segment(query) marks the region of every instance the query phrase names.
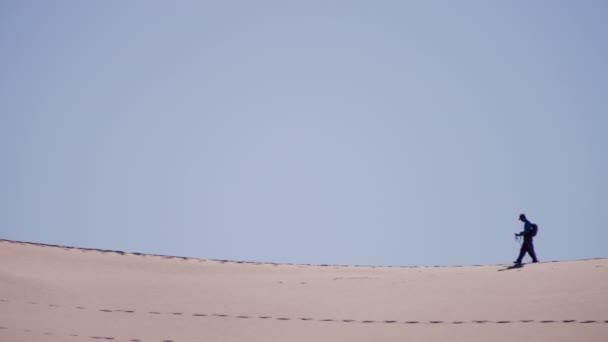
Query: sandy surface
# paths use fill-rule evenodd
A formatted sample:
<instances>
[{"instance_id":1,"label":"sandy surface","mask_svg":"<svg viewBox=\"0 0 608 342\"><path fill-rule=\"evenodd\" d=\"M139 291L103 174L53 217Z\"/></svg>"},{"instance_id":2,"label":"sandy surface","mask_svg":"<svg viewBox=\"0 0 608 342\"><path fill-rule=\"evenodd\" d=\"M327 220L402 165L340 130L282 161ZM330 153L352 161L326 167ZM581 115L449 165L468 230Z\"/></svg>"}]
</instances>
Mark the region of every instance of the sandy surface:
<instances>
[{"instance_id":1,"label":"sandy surface","mask_svg":"<svg viewBox=\"0 0 608 342\"><path fill-rule=\"evenodd\" d=\"M608 259L533 264L511 269L506 265L454 267L412 267L408 268L286 265L227 262L39 245L0 240L0 341L171 341L175 342L218 341L507 341L527 340L546 341L608 341Z\"/></svg>"}]
</instances>

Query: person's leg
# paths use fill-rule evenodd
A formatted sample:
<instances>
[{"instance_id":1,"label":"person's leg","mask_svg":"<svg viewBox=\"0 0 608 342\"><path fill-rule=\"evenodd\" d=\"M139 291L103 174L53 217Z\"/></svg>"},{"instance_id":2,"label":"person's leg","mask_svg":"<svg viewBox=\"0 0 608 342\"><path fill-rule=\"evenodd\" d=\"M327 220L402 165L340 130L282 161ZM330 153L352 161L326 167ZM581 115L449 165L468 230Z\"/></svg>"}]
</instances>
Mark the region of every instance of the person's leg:
<instances>
[{"instance_id":1,"label":"person's leg","mask_svg":"<svg viewBox=\"0 0 608 342\"><path fill-rule=\"evenodd\" d=\"M532 257L533 261L534 262L538 262L538 259L537 259L532 239L531 238L528 242L528 254Z\"/></svg>"},{"instance_id":2,"label":"person's leg","mask_svg":"<svg viewBox=\"0 0 608 342\"><path fill-rule=\"evenodd\" d=\"M521 263L526 252L527 251L526 244L527 243L523 242L521 248L520 247L520 252L518 257L515 263L519 264Z\"/></svg>"}]
</instances>

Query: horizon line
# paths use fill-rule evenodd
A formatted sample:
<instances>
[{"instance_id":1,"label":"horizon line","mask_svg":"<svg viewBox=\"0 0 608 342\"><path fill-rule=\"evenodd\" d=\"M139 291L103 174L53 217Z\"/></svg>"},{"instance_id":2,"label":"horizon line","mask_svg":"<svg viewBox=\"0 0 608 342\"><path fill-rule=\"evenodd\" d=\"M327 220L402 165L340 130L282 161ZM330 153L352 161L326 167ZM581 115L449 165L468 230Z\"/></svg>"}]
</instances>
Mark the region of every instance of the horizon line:
<instances>
[{"instance_id":1,"label":"horizon line","mask_svg":"<svg viewBox=\"0 0 608 342\"><path fill-rule=\"evenodd\" d=\"M246 261L222 259L212 259L193 257L178 256L150 253L133 252L117 250L97 248L60 245L37 242L14 240L0 238L0 242L35 246L40 247L45 247L58 248L66 250L95 251L103 254L108 253L123 255L131 254L130 255L147 257L159 257L165 259L179 259L184 261L191 260L206 261L222 263L247 264L255 265L292 266L321 267L346 267L369 268L449 268L472 267L504 266L511 263L493 264L452 265L444 266L437 265L427 266L401 266L379 265L356 265L334 264L313 264L285 263L262 261L258 262L254 261ZM555 260L538 262L538 264L582 261L599 260L606 260L608 257L595 257L591 258L568 260Z\"/></svg>"}]
</instances>

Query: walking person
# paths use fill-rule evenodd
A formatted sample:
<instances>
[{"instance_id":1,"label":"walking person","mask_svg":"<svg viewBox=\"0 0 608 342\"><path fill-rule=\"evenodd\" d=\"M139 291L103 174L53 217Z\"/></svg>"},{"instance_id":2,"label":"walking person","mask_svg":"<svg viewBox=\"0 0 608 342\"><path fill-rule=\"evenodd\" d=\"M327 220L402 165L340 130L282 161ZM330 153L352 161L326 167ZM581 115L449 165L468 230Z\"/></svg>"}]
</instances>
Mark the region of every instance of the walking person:
<instances>
[{"instance_id":1,"label":"walking person","mask_svg":"<svg viewBox=\"0 0 608 342\"><path fill-rule=\"evenodd\" d=\"M532 259L534 263L538 262L534 248L533 239L537 232L538 228L536 224L532 223L526 218L525 214L521 214L519 217L520 221L524 222L524 229L521 233L516 233L515 236L523 236L523 240L518 259L514 263L517 265L521 265L523 258L527 252Z\"/></svg>"}]
</instances>

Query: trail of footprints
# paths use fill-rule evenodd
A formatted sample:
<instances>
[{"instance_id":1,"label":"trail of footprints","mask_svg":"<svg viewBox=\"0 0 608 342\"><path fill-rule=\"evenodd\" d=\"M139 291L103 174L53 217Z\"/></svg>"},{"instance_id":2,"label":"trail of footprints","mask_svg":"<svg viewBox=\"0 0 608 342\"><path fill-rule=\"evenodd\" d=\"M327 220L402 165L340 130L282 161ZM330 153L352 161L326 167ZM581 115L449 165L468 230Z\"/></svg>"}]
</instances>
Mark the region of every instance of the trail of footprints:
<instances>
[{"instance_id":1,"label":"trail of footprints","mask_svg":"<svg viewBox=\"0 0 608 342\"><path fill-rule=\"evenodd\" d=\"M531 320L527 319L517 320L500 320L496 321L484 320L460 321L446 321L436 320L424 321L374 320L362 320L344 319L303 317L297 318L283 317L263 316L233 315L214 313L213 314L199 313L188 314L180 312L171 312L149 311L143 313L150 315L165 315L187 317L212 317L232 319L255 319L285 321L306 321L330 323L389 324L403 324L407 325L428 324L434 325L443 324L461 325L462 324L530 324L534 323L541 324L596 324L601 323L608 324L608 320L577 320L573 319L555 320ZM92 310L104 313L137 314L138 312L134 310L114 309L108 309L104 308L92 309L80 306L74 307L66 307L78 310ZM120 341L119 339L109 336L87 336L92 340ZM145 342L137 338L136 339L121 340L127 342ZM49 332L37 332L43 335L51 336L56 334ZM55 308L62 308L57 304L49 304L48 307ZM66 334L70 337L88 337L75 334ZM155 342L175 342L172 340L166 339ZM26 302L30 305L42 305L35 302ZM0 303L6 303L10 300L4 299L0 299ZM26 328L23 332L30 333L36 333ZM0 330L8 330L8 327L0 326Z\"/></svg>"},{"instance_id":2,"label":"trail of footprints","mask_svg":"<svg viewBox=\"0 0 608 342\"><path fill-rule=\"evenodd\" d=\"M397 324L498 324L521 323L539 323L543 324L556 323L577 323L581 324L602 323L608 324L608 320L577 320L573 319L555 320L500 320L496 321L484 320L460 321L444 321L438 320L422 321L374 320L359 320L347 319L321 318L301 317L297 318L265 316L232 315L216 313L211 314L205 313L195 313L189 314L181 312L171 312L149 311L144 314L153 315L188 316L197 317L216 317L220 318L253 319L289 321L308 321L327 322L350 323L360 323L367 324L374 323ZM91 309L81 306L71 307L78 310L95 310L99 312L108 313L138 314L135 310L98 308L100 309ZM48 304L48 307L55 308L60 308L60 306L55 304ZM34 305L42 305L35 302L27 302L27 304ZM6 299L0 299L0 302L10 302ZM0 330L6 328L0 326Z\"/></svg>"}]
</instances>

